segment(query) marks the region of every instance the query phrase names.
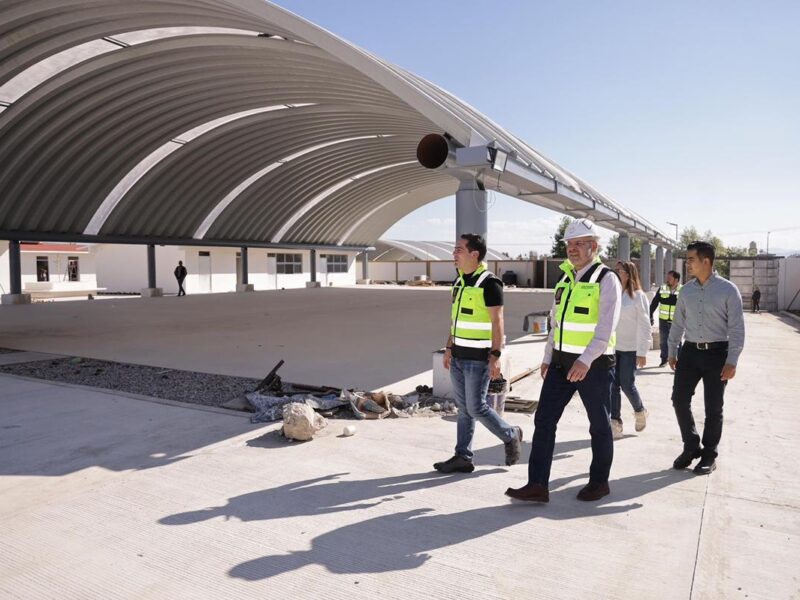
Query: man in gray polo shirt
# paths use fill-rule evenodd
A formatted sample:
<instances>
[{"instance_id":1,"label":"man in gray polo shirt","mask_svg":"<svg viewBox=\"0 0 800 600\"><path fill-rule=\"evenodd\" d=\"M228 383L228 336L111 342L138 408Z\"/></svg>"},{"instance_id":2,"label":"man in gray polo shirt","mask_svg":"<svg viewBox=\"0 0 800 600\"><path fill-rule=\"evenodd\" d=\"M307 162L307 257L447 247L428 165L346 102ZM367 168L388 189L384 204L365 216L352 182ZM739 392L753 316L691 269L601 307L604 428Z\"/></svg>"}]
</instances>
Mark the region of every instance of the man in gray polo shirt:
<instances>
[{"instance_id":1,"label":"man in gray polo shirt","mask_svg":"<svg viewBox=\"0 0 800 600\"><path fill-rule=\"evenodd\" d=\"M743 348L745 336L741 295L737 287L714 272L715 249L709 242L694 242L688 245L686 262L688 276L695 277L684 285L679 296L668 341L670 368L675 371L672 399L684 446L683 452L674 460L673 467L680 470L687 468L695 458L701 459L693 471L700 475L710 474L716 467L717 448L722 434L724 392L728 381L735 376L737 362ZM691 409L691 400L699 380L703 380L706 417L703 432L702 441L696 429ZM678 346L685 335L685 340L678 355Z\"/></svg>"}]
</instances>

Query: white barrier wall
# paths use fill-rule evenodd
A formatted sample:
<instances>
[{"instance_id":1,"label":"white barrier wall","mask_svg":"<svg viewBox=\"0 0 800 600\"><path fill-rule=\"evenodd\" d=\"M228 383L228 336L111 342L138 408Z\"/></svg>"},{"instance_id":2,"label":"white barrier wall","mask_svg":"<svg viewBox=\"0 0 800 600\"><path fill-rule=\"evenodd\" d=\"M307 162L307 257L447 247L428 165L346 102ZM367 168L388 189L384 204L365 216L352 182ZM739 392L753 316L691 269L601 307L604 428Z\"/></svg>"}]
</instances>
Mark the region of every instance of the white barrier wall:
<instances>
[{"instance_id":1,"label":"white barrier wall","mask_svg":"<svg viewBox=\"0 0 800 600\"><path fill-rule=\"evenodd\" d=\"M800 257L791 257L780 260L779 271L778 302L778 310L800 310Z\"/></svg>"},{"instance_id":2,"label":"white barrier wall","mask_svg":"<svg viewBox=\"0 0 800 600\"><path fill-rule=\"evenodd\" d=\"M431 262L430 272L431 270L431 278L433 281L450 282L454 281L457 275L457 271L454 264L450 261L439 261L435 262Z\"/></svg>"},{"instance_id":3,"label":"white barrier wall","mask_svg":"<svg viewBox=\"0 0 800 600\"><path fill-rule=\"evenodd\" d=\"M397 280L396 266L398 264L394 262L368 262L368 269L369 279L379 282L392 281L392 282Z\"/></svg>"},{"instance_id":4,"label":"white barrier wall","mask_svg":"<svg viewBox=\"0 0 800 600\"><path fill-rule=\"evenodd\" d=\"M427 266L426 262L400 262L398 265L398 273L400 281L404 281L413 280L415 276L423 276L427 275Z\"/></svg>"},{"instance_id":5,"label":"white barrier wall","mask_svg":"<svg viewBox=\"0 0 800 600\"><path fill-rule=\"evenodd\" d=\"M96 272L96 261L93 253L77 252L72 253L68 252L26 251L21 253L22 287L22 292L34 294L38 292L44 294L68 295L95 292L98 287ZM39 282L37 276L37 259L40 255L48 257L49 275L49 282ZM69 281L67 272L68 256L74 256L78 258L78 281Z\"/></svg>"}]
</instances>

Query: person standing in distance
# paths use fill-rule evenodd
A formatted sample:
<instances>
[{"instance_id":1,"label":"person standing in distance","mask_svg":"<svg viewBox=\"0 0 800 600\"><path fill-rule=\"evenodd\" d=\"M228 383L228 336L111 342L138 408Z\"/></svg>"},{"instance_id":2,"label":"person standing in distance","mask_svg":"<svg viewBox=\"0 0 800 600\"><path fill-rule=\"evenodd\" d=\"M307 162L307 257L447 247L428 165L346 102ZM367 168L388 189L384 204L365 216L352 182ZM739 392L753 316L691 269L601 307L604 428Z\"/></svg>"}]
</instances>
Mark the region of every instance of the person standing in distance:
<instances>
[{"instance_id":1,"label":"person standing in distance","mask_svg":"<svg viewBox=\"0 0 800 600\"><path fill-rule=\"evenodd\" d=\"M560 267L564 273L555 287L554 304L550 314L551 329L540 370L544 380L534 420L535 426L529 464L527 484L519 489L509 488L505 494L515 499L539 502L549 502L549 481L554 449L557 425L566 406L577 390L589 417L592 454L589 482L577 495L579 500L595 501L610 493L608 481L613 457L613 440L610 422L610 390L614 375L615 333L620 313L621 289L619 280L599 259L599 233L594 223L587 219L577 219L566 228L564 239L566 243L568 259Z\"/></svg>"},{"instance_id":2,"label":"person standing in distance","mask_svg":"<svg viewBox=\"0 0 800 600\"><path fill-rule=\"evenodd\" d=\"M489 381L500 377L500 359L504 333L503 308L503 283L482 264L486 251L486 244L482 236L474 234L462 234L452 253L459 274L452 287L451 326L443 360L445 368L449 370L456 404L458 408L457 427L457 439L454 456L446 461L434 463L434 468L441 473L468 472L474 471L472 445L476 420L480 422L505 444L505 464L511 466L519 460L523 433L520 427L509 425L486 403Z\"/></svg>"},{"instance_id":3,"label":"person standing in distance","mask_svg":"<svg viewBox=\"0 0 800 600\"><path fill-rule=\"evenodd\" d=\"M662 285L658 292L654 297L650 305L650 314L651 324L653 324L653 314L658 307L659 313L660 355L660 362L659 367L664 367L668 361L668 341L670 329L673 319L675 308L681 288L680 283L681 276L677 271L671 270L667 274L666 283Z\"/></svg>"},{"instance_id":4,"label":"person standing in distance","mask_svg":"<svg viewBox=\"0 0 800 600\"><path fill-rule=\"evenodd\" d=\"M187 270L180 260L174 271L174 276L175 276L179 286L179 290L177 296L185 296L186 294L184 287L184 281L187 275Z\"/></svg>"},{"instance_id":5,"label":"person standing in distance","mask_svg":"<svg viewBox=\"0 0 800 600\"><path fill-rule=\"evenodd\" d=\"M743 349L745 336L742 299L738 287L714 272L715 248L708 242L696 241L687 246L687 273L694 278L683 286L675 311L675 316L669 336L669 365L675 373L672 400L683 442L683 452L673 461L673 468L680 470L688 467L695 458L701 459L693 471L699 475L707 475L716 469L717 449L722 435L724 393L728 381L734 378L739 357ZM701 379L704 387L705 419L702 441L696 429L691 407L691 399ZM685 340L679 352L678 346L683 336Z\"/></svg>"}]
</instances>

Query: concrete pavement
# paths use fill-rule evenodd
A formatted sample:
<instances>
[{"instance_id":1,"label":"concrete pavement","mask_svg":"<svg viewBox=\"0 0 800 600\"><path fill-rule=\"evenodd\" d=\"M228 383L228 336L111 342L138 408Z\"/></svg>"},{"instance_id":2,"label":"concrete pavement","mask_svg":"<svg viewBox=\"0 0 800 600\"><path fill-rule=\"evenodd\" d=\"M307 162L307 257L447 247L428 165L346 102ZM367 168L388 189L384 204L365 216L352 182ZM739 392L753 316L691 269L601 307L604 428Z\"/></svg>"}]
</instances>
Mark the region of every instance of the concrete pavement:
<instances>
[{"instance_id":1,"label":"concrete pavement","mask_svg":"<svg viewBox=\"0 0 800 600\"><path fill-rule=\"evenodd\" d=\"M616 442L610 497L589 505L573 498L586 479L590 457L586 418L577 398L568 408L559 428L550 505L540 506L512 503L501 492L525 482L526 466L502 467L502 445L479 426L475 443L477 471L469 476L439 476L429 465L453 452L455 423L438 418L356 423L359 432L352 438L338 437L345 422L335 421L313 442L295 445L278 439L276 425L254 426L241 416L142 401L124 395L3 376L0 387L0 596L14 598L374 598L800 598L797 566L800 562L800 412L795 374L800 340L800 323L769 314L747 315L747 347L727 394L725 427L717 472L705 478L668 468L681 446L669 398L672 375L666 369L646 368L637 380L651 415L646 431ZM523 427L528 441L532 432L530 417L510 413L508 420ZM633 420L626 405L624 415L627 431Z\"/></svg>"}]
</instances>

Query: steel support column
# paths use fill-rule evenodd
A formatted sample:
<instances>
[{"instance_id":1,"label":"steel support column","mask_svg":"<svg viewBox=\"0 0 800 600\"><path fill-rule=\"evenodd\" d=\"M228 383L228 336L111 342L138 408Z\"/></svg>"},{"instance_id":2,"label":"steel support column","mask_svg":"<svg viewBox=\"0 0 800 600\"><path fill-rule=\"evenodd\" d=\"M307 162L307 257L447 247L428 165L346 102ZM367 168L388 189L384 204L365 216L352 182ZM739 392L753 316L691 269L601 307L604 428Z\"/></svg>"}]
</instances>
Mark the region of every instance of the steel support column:
<instances>
[{"instance_id":1,"label":"steel support column","mask_svg":"<svg viewBox=\"0 0 800 600\"><path fill-rule=\"evenodd\" d=\"M488 215L487 192L478 181L462 181L456 194L456 243L462 234L471 233L481 235L486 241L488 226Z\"/></svg>"},{"instance_id":2,"label":"steel support column","mask_svg":"<svg viewBox=\"0 0 800 600\"><path fill-rule=\"evenodd\" d=\"M651 247L649 242L643 240L641 248L640 270L642 287L645 292L651 291Z\"/></svg>"},{"instance_id":3,"label":"steel support column","mask_svg":"<svg viewBox=\"0 0 800 600\"><path fill-rule=\"evenodd\" d=\"M665 272L664 269L664 248L660 246L656 247L655 266L655 284L659 289L664 283L665 278L664 277Z\"/></svg>"},{"instance_id":4,"label":"steel support column","mask_svg":"<svg viewBox=\"0 0 800 600\"><path fill-rule=\"evenodd\" d=\"M630 236L627 234L618 234L618 243L617 258L619 261L626 262L630 261L630 247L631 249Z\"/></svg>"},{"instance_id":5,"label":"steel support column","mask_svg":"<svg viewBox=\"0 0 800 600\"><path fill-rule=\"evenodd\" d=\"M242 246L240 250L241 256L241 265L242 273L241 284L246 286L249 282L248 267L248 247Z\"/></svg>"},{"instance_id":6,"label":"steel support column","mask_svg":"<svg viewBox=\"0 0 800 600\"><path fill-rule=\"evenodd\" d=\"M11 240L9 244L10 294L14 295L18 295L22 293L21 273L21 264L20 243L16 240Z\"/></svg>"},{"instance_id":7,"label":"steel support column","mask_svg":"<svg viewBox=\"0 0 800 600\"><path fill-rule=\"evenodd\" d=\"M368 262L368 252L364 251L361 255L362 265L362 279L366 281L369 279Z\"/></svg>"}]
</instances>

